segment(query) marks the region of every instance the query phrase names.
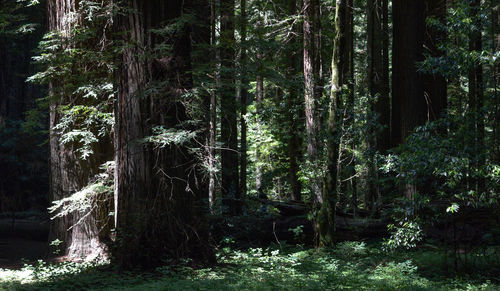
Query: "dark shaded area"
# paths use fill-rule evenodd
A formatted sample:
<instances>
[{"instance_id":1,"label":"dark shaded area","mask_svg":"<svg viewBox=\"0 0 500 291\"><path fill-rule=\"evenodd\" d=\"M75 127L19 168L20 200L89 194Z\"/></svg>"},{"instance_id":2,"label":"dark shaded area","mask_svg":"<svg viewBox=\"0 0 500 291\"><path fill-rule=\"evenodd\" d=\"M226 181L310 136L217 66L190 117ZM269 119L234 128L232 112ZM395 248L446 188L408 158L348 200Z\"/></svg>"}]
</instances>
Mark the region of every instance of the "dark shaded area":
<instances>
[{"instance_id":1,"label":"dark shaded area","mask_svg":"<svg viewBox=\"0 0 500 291\"><path fill-rule=\"evenodd\" d=\"M33 210L45 211L48 204L47 198L48 186L48 148L45 142L48 137L46 133L46 115L48 108L44 108L39 101L45 96L44 90L39 86L26 82L27 78L36 72L31 59L44 32L44 1L39 5L18 10L15 12L24 17L24 23L34 23L36 28L33 32L23 34L16 32L0 32L0 213L6 213Z\"/></svg>"},{"instance_id":2,"label":"dark shaded area","mask_svg":"<svg viewBox=\"0 0 500 291\"><path fill-rule=\"evenodd\" d=\"M38 260L47 258L49 249L47 244L45 241L41 241L19 238L12 238L4 239L0 238L0 268L11 269L17 269L22 267L26 263L32 263Z\"/></svg>"}]
</instances>

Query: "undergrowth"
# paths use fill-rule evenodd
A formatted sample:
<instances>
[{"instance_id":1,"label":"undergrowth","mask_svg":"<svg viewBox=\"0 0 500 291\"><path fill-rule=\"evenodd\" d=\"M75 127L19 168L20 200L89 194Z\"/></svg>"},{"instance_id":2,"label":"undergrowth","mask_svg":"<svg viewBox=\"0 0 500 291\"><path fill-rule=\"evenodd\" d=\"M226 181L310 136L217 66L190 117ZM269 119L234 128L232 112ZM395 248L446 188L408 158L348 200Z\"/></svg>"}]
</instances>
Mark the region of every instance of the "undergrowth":
<instances>
[{"instance_id":1,"label":"undergrowth","mask_svg":"<svg viewBox=\"0 0 500 291\"><path fill-rule=\"evenodd\" d=\"M298 246L274 245L264 249L258 248L243 250L232 250L228 248L218 251L218 265L201 269L195 269L186 265L164 266L150 272L137 271L127 272L117 272L108 262L50 264L40 261L34 265L26 265L20 270L0 270L0 290L500 290L498 279L498 267L492 266L490 262L482 268L479 262L477 270L469 273L457 273L453 271L453 265L446 254L436 249L393 252L383 252L380 245L361 242L343 242L333 249L316 250Z\"/></svg>"}]
</instances>

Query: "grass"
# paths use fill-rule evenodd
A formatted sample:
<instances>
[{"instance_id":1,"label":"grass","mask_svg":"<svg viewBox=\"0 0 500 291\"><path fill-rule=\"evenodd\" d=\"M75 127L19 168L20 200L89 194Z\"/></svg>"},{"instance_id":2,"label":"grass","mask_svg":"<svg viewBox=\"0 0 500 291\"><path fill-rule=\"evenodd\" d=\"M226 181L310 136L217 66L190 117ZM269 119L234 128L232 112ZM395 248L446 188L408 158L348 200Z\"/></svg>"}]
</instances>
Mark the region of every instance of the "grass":
<instances>
[{"instance_id":1,"label":"grass","mask_svg":"<svg viewBox=\"0 0 500 291\"><path fill-rule=\"evenodd\" d=\"M496 280L498 273L498 266L492 265L492 261L478 259L475 265L477 269L461 275L453 272L453 262L438 250L422 250L388 253L382 252L378 244L368 245L362 242L345 242L332 249L315 250L297 246L281 246L275 245L265 249L256 248L243 251L223 249L218 254L220 264L211 268L195 269L185 266L167 266L158 268L153 272L118 272L105 262L97 262L81 264L73 263L47 264L41 261L36 265L27 265L21 270L0 270L0 290L235 290L500 290L500 286Z\"/></svg>"}]
</instances>

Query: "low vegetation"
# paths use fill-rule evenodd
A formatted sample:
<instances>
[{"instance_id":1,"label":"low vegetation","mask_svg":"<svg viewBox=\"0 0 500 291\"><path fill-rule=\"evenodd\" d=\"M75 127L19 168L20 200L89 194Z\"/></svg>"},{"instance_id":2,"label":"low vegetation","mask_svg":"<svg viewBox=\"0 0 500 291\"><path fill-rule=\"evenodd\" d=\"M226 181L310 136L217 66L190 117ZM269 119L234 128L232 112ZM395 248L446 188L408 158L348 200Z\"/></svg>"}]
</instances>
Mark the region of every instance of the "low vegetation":
<instances>
[{"instance_id":1,"label":"low vegetation","mask_svg":"<svg viewBox=\"0 0 500 291\"><path fill-rule=\"evenodd\" d=\"M49 264L41 261L34 265L25 265L21 270L0 270L0 289L5 290L193 290L363 290L498 290L500 286L498 279L500 272L499 249L491 248L469 255L467 267L463 265L463 258L459 260L459 269L455 272L453 256L431 245L411 251L384 252L380 243L344 242L331 249L316 250L301 246L273 245L267 248L253 248L242 250L223 248L218 252L219 264L209 268L195 268L187 261L180 264L169 264L149 272L137 271L119 272L106 262Z\"/></svg>"}]
</instances>

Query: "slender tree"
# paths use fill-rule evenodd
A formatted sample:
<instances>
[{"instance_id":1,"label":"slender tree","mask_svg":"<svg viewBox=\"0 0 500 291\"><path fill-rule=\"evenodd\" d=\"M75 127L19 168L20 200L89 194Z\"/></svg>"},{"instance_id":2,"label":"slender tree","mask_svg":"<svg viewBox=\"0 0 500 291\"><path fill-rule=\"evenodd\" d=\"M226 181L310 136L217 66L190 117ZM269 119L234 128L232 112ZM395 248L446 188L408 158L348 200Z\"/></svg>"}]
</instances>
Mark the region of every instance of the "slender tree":
<instances>
[{"instance_id":1,"label":"slender tree","mask_svg":"<svg viewBox=\"0 0 500 291\"><path fill-rule=\"evenodd\" d=\"M288 82L287 110L286 113L289 124L288 129L289 140L288 141L288 157L289 161L288 176L291 192L291 199L299 202L302 198L301 194L302 186L298 178L299 164L302 154L302 139L299 130L299 124L300 120L297 115L297 109L300 103L299 96L299 89L295 82ZM286 56L287 64L286 75L288 80L295 80L301 65L301 59L296 49L299 47L299 37L296 36L300 34L299 28L295 20L292 24L290 36L288 41L292 49L289 51L289 55ZM297 8L298 4L296 0L288 1L288 15L293 16L297 14Z\"/></svg>"},{"instance_id":2,"label":"slender tree","mask_svg":"<svg viewBox=\"0 0 500 291\"><path fill-rule=\"evenodd\" d=\"M344 14L341 18L344 22L343 27L343 32L342 36L345 40L342 49L342 66L341 70L344 77L344 81L346 90L345 95L344 125L343 126L347 128L353 126L354 122L355 98L354 61L354 16L353 12L354 8L354 4L352 0L346 0ZM357 194L355 172L356 159L354 155L355 147L354 139L350 136L343 134L348 139L344 150L340 147L339 158L339 167L344 168L344 171L338 170L339 182L340 189L339 192L339 203L344 211L348 199L348 195L351 194L351 203L355 213L356 212L357 202ZM346 157L341 158L345 150ZM345 179L348 180L343 183L341 181Z\"/></svg>"},{"instance_id":3,"label":"slender tree","mask_svg":"<svg viewBox=\"0 0 500 291\"><path fill-rule=\"evenodd\" d=\"M319 20L315 0L303 0L304 19L303 24L303 60L304 86L306 129L307 153L307 160L312 173L318 168L319 125L318 108L318 85L320 84L318 79L320 70L318 59L319 53L317 34L319 29ZM321 187L321 180L316 173L310 175L311 190L315 201L320 203L322 202Z\"/></svg>"},{"instance_id":4,"label":"slender tree","mask_svg":"<svg viewBox=\"0 0 500 291\"><path fill-rule=\"evenodd\" d=\"M472 114L471 131L473 135L472 142L474 165L479 170L485 163L485 157L483 153L484 145L485 127L483 115L484 98L483 77L483 67L478 58L473 61L468 73L469 96L469 108ZM469 37L469 51L473 54L480 54L482 50L482 23L480 15L480 10L481 0L473 0L471 3L471 18L474 19L474 26L472 32ZM475 186L474 186L479 193L483 192L485 187L484 183L484 179L474 179Z\"/></svg>"},{"instance_id":5,"label":"slender tree","mask_svg":"<svg viewBox=\"0 0 500 291\"><path fill-rule=\"evenodd\" d=\"M246 197L247 187L247 127L245 118L247 111L248 80L247 72L246 69L248 64L246 43L247 39L247 14L246 10L247 6L246 0L241 0L240 3L241 14L240 19L240 33L241 37L240 58L241 69L240 67L241 81L240 93L241 105L240 130L241 130L240 145L240 179L241 195Z\"/></svg>"},{"instance_id":6,"label":"slender tree","mask_svg":"<svg viewBox=\"0 0 500 291\"><path fill-rule=\"evenodd\" d=\"M348 45L346 35L347 14L345 13L347 2L346 0L336 0L335 21L335 28L333 44L332 63L331 67L332 71L330 99L328 121L327 160L326 162L327 170L325 175L323 193L322 191L322 203L318 218L319 242L320 246L332 246L335 240L335 216L336 212L335 208L338 194L338 169L341 128L340 129L341 108L343 100L343 86L347 82L346 77L343 73L344 62L349 60L342 58L343 52Z\"/></svg>"},{"instance_id":7,"label":"slender tree","mask_svg":"<svg viewBox=\"0 0 500 291\"><path fill-rule=\"evenodd\" d=\"M496 145L494 150L493 161L500 161L500 103L498 95L498 86L500 83L500 64L498 61L493 67L493 78L494 96L495 122L493 127L494 129L494 141ZM492 18L491 22L492 26L491 30L492 52L497 53L500 47L500 33L499 29L500 25L500 12L499 14L500 6L496 0L491 0L492 12Z\"/></svg>"},{"instance_id":8,"label":"slender tree","mask_svg":"<svg viewBox=\"0 0 500 291\"><path fill-rule=\"evenodd\" d=\"M383 17L387 17L387 0L372 0L367 2L367 13L368 31L367 35L368 67L368 88L371 100L370 105L370 112L376 115L381 128L377 129L375 126L371 126L367 142L369 148L368 183L368 190L365 197L365 203L368 209L373 209L380 204L380 190L378 184L378 176L375 155L375 150L379 151L384 155L389 148L390 144L390 101L389 90L387 44L387 27L388 19Z\"/></svg>"},{"instance_id":9,"label":"slender tree","mask_svg":"<svg viewBox=\"0 0 500 291\"><path fill-rule=\"evenodd\" d=\"M216 186L216 139L217 117L217 96L216 91L213 87L210 96L209 129L209 146L208 150L209 170L209 191L208 196L210 209L213 210L215 202ZM216 35L216 6L215 4L216 0L210 0L210 38L211 38L210 42L212 50L211 56L217 62ZM214 68L212 75L212 83L217 84L217 73Z\"/></svg>"},{"instance_id":10,"label":"slender tree","mask_svg":"<svg viewBox=\"0 0 500 291\"><path fill-rule=\"evenodd\" d=\"M235 37L234 33L235 27L234 23L235 19L235 4L233 0L221 0L220 5L221 20L220 27L221 31L220 36L220 52L221 64L220 79L221 113L221 138L223 146L221 154L222 178L222 190L223 204L231 214L235 215L241 213L241 203L237 200L241 198L241 191L239 186L238 169L237 120L237 108L235 96L235 80L234 76L235 72Z\"/></svg>"}]
</instances>

